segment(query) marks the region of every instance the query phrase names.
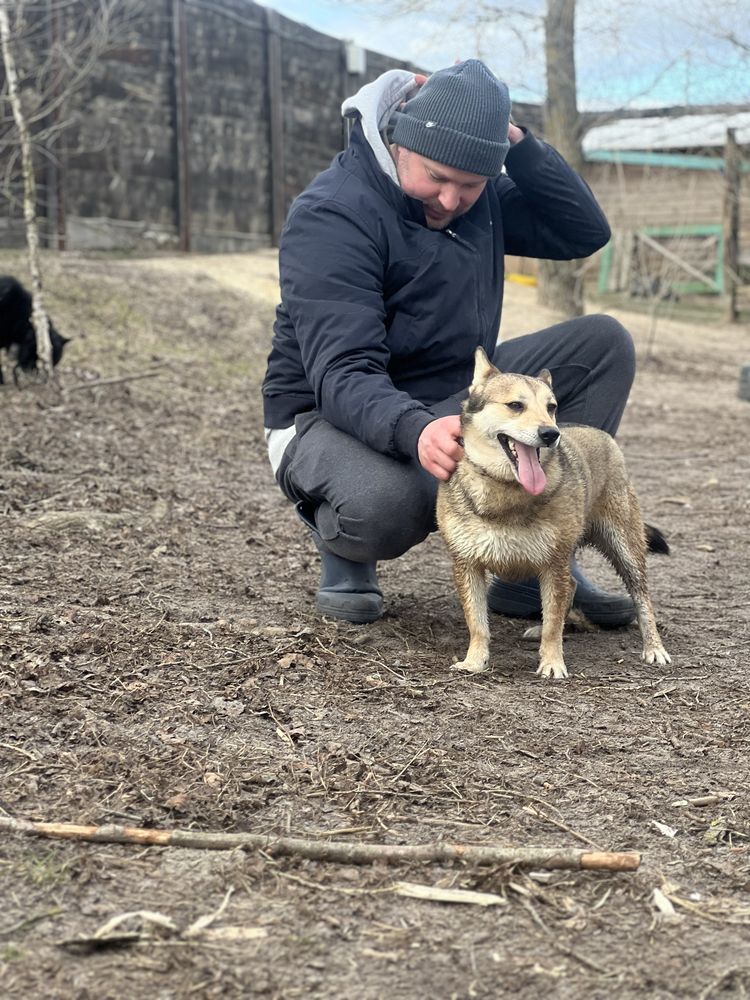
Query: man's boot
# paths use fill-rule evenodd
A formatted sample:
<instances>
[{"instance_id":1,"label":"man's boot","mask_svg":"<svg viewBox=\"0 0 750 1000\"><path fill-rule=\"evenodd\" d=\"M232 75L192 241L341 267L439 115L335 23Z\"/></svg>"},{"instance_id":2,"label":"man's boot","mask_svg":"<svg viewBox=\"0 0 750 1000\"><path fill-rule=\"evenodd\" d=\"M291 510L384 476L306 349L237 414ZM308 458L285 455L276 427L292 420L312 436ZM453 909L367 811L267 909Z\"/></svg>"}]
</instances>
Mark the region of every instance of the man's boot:
<instances>
[{"instance_id":1,"label":"man's boot","mask_svg":"<svg viewBox=\"0 0 750 1000\"><path fill-rule=\"evenodd\" d=\"M637 616L635 607L629 596L608 593L599 589L584 576L576 561L571 560L571 574L577 583L572 607L580 611L590 622L604 628L623 627L633 622ZM539 620L542 616L541 598L538 580L533 578L517 583L505 581L493 576L488 591L487 605L491 611L508 617Z\"/></svg>"},{"instance_id":2,"label":"man's boot","mask_svg":"<svg viewBox=\"0 0 750 1000\"><path fill-rule=\"evenodd\" d=\"M328 550L316 527L314 518L304 504L298 503L296 507L298 515L310 530L321 559L321 577L315 605L321 614L355 623L371 623L380 618L384 610L382 594L378 584L376 562L358 563L337 556Z\"/></svg>"},{"instance_id":3,"label":"man's boot","mask_svg":"<svg viewBox=\"0 0 750 1000\"><path fill-rule=\"evenodd\" d=\"M321 559L321 577L319 589L316 596L316 607L321 614L355 623L370 623L380 618L383 613L383 602L382 593L379 587L375 563L356 563L339 557L328 551L316 540Z\"/></svg>"}]
</instances>

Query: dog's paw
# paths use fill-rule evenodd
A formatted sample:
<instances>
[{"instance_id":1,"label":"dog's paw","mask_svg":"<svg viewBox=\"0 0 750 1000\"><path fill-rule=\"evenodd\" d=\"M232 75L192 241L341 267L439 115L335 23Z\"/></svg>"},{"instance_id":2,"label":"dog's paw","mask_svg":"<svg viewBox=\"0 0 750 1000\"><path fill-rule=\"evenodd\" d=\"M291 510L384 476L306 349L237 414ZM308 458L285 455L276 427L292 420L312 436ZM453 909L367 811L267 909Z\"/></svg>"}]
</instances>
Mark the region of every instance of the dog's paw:
<instances>
[{"instance_id":1,"label":"dog's paw","mask_svg":"<svg viewBox=\"0 0 750 1000\"><path fill-rule=\"evenodd\" d=\"M538 674L545 678L562 679L568 678L568 672L564 663L561 659L560 661L545 661L540 664L536 672Z\"/></svg>"},{"instance_id":2,"label":"dog's paw","mask_svg":"<svg viewBox=\"0 0 750 1000\"><path fill-rule=\"evenodd\" d=\"M483 673L488 671L488 658L481 660L471 660L468 658L465 660L453 663L450 668L453 671L459 671L471 673Z\"/></svg>"},{"instance_id":3,"label":"dog's paw","mask_svg":"<svg viewBox=\"0 0 750 1000\"><path fill-rule=\"evenodd\" d=\"M523 634L523 639L534 640L538 640L541 638L542 630L542 624L532 626L526 629Z\"/></svg>"},{"instance_id":4,"label":"dog's paw","mask_svg":"<svg viewBox=\"0 0 750 1000\"><path fill-rule=\"evenodd\" d=\"M644 648L642 655L642 659L649 665L666 665L671 663L671 658L662 645L658 645Z\"/></svg>"}]
</instances>

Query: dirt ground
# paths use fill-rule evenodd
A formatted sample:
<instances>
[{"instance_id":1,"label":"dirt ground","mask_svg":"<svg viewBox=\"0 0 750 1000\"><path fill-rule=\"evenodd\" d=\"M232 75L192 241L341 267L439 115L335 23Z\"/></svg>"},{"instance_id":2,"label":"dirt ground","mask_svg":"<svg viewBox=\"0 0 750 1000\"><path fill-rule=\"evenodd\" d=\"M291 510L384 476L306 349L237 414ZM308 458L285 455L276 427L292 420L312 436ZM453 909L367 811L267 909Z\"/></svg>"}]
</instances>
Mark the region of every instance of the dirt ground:
<instances>
[{"instance_id":1,"label":"dirt ground","mask_svg":"<svg viewBox=\"0 0 750 1000\"><path fill-rule=\"evenodd\" d=\"M273 483L263 448L259 391L273 316L275 258L268 252L248 256L138 261L64 255L47 259L48 306L60 330L74 337L53 384L1 390L0 817L212 831L245 831L388 844L467 843L642 851L640 870L621 874L410 864L357 867L236 850L228 852L61 842L4 834L0 840L0 993L4 998L424 998L740 998L750 994L750 692L748 435L750 405L736 396L739 366L750 361L748 329L662 319L650 338L648 316L619 313L636 338L640 370L620 438L648 518L667 534L674 554L651 560L652 593L672 665L657 669L640 663L638 629L571 632L565 641L570 680L546 683L535 675L536 652L517 621L493 619L493 673L473 678L448 671L467 635L439 537L381 569L388 613L367 628L318 620L312 608L317 572L313 547ZM487 907L404 898L392 890L397 880L496 893L501 903ZM545 325L533 289L507 284L506 337ZM116 925L116 939L90 941L111 918L144 911ZM21 257L4 252L2 270L24 276ZM611 583L609 570L587 557L592 575ZM204 932L189 927L225 906Z\"/></svg>"}]
</instances>

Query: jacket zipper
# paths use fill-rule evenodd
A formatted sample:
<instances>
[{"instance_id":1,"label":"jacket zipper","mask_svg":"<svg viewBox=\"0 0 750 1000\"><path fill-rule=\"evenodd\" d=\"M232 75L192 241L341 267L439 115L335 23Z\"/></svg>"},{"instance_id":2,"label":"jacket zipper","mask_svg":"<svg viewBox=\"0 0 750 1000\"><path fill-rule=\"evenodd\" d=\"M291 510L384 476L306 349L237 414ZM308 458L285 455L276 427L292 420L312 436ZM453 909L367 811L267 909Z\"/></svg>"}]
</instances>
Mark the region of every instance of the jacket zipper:
<instances>
[{"instance_id":1,"label":"jacket zipper","mask_svg":"<svg viewBox=\"0 0 750 1000\"><path fill-rule=\"evenodd\" d=\"M484 340L487 326L485 311L480 300L480 290L479 280L476 272L473 273L476 298L476 304L475 304L477 319L482 340ZM451 229L447 227L442 232L461 245L476 253L476 248L469 243L463 240Z\"/></svg>"}]
</instances>

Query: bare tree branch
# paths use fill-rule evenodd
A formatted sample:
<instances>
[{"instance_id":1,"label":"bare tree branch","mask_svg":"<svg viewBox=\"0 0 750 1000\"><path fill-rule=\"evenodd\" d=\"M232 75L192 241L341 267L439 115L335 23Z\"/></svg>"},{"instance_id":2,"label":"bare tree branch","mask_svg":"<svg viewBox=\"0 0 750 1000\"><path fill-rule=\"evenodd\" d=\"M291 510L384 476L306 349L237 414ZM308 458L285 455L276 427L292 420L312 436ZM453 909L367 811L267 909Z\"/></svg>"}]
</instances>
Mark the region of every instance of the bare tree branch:
<instances>
[{"instance_id":1,"label":"bare tree branch","mask_svg":"<svg viewBox=\"0 0 750 1000\"><path fill-rule=\"evenodd\" d=\"M273 856L290 855L316 860L355 864L416 862L433 863L461 862L479 864L510 864L533 868L635 871L640 865L640 855L634 852L604 852L572 848L508 847L439 843L420 845L390 845L355 842L347 842L247 833L220 833L123 827L114 825L100 827L61 823L31 822L0 816L0 831L50 838L106 843L119 843L160 846L177 846L209 850L256 849Z\"/></svg>"}]
</instances>

